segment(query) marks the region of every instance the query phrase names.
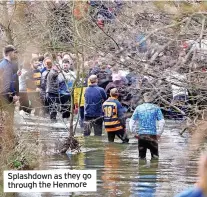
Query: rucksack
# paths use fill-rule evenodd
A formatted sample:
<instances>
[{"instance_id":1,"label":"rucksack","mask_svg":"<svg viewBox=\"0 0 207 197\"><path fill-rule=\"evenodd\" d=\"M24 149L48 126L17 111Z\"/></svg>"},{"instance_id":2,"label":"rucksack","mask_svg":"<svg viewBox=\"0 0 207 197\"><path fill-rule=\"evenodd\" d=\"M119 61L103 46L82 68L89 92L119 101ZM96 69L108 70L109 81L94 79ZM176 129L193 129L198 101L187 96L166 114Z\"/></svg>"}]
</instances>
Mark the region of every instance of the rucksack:
<instances>
[{"instance_id":1,"label":"rucksack","mask_svg":"<svg viewBox=\"0 0 207 197\"><path fill-rule=\"evenodd\" d=\"M48 75L50 72L50 70L48 70L47 74L45 76L44 80L45 81L41 80L41 88L42 90L46 90L47 79ZM43 73L42 72L42 74L43 74Z\"/></svg>"}]
</instances>

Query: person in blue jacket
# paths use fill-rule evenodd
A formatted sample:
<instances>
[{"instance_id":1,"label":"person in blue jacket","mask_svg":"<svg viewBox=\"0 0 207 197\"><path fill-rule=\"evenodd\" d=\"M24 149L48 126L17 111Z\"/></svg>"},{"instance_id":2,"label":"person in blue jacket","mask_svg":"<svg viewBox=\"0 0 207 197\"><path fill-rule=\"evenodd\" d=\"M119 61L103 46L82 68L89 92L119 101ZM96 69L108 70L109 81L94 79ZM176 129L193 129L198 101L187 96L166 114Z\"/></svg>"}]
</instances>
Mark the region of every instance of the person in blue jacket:
<instances>
[{"instance_id":1,"label":"person in blue jacket","mask_svg":"<svg viewBox=\"0 0 207 197\"><path fill-rule=\"evenodd\" d=\"M9 45L4 48L4 57L2 61L0 63L0 93L2 100L4 97L4 100L8 103L18 100L19 88L19 84L17 72L18 72L18 67L16 63L14 63L17 58L17 51L14 46L10 45Z\"/></svg>"},{"instance_id":2,"label":"person in blue jacket","mask_svg":"<svg viewBox=\"0 0 207 197\"><path fill-rule=\"evenodd\" d=\"M85 95L85 103L84 122L84 136L86 136L90 135L91 131L91 127L93 126L94 130L94 135L99 136L103 135L102 134L103 120L103 113L102 106L103 102L107 99L107 96L103 88L99 87L98 88L97 82L98 84L98 80L96 75L91 75L88 80L91 85L90 84L88 88L86 88Z\"/></svg>"},{"instance_id":3,"label":"person in blue jacket","mask_svg":"<svg viewBox=\"0 0 207 197\"><path fill-rule=\"evenodd\" d=\"M72 65L71 61L68 59L63 59L62 63L63 69L60 73L58 77L59 83L59 89L61 108L62 116L63 120L65 117L66 119L69 118L70 114L71 97L72 87L73 89L73 84L76 78L75 72L71 71Z\"/></svg>"},{"instance_id":4,"label":"person in blue jacket","mask_svg":"<svg viewBox=\"0 0 207 197\"><path fill-rule=\"evenodd\" d=\"M15 62L17 59L17 51L14 46L10 45L9 45L4 48L4 57L2 61L0 63L0 111L5 112L0 114L1 123L3 126L1 130L2 133L4 133L0 138L0 149L2 149L9 150L14 148L15 146L15 133L13 129L13 125L14 111L15 107L14 103L19 100L19 89L18 72L20 75L20 72L16 63Z\"/></svg>"},{"instance_id":5,"label":"person in blue jacket","mask_svg":"<svg viewBox=\"0 0 207 197\"><path fill-rule=\"evenodd\" d=\"M144 103L138 106L137 107L134 112L129 122L129 126L131 131L137 133L135 138L138 138L138 142L139 158L142 159L146 159L147 148L148 149L150 150L152 159L158 159L159 157L158 144L158 140L163 132L164 130L165 121L162 113L160 107L152 103L154 99L154 97L153 92L147 92L143 95Z\"/></svg>"},{"instance_id":6,"label":"person in blue jacket","mask_svg":"<svg viewBox=\"0 0 207 197\"><path fill-rule=\"evenodd\" d=\"M206 197L207 195L207 154L206 154L202 156L199 163L198 173L199 177L197 182L194 188L191 188L175 196L176 197Z\"/></svg>"}]
</instances>

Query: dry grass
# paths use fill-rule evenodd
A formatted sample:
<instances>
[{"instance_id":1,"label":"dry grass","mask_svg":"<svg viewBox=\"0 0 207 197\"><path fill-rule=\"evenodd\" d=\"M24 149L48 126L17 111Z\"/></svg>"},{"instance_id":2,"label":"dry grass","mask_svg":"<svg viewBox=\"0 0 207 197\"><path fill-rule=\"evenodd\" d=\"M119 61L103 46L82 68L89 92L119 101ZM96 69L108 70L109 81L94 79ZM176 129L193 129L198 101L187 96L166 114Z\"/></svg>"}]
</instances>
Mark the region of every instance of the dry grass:
<instances>
[{"instance_id":1,"label":"dry grass","mask_svg":"<svg viewBox=\"0 0 207 197\"><path fill-rule=\"evenodd\" d=\"M15 131L13 127L13 114L10 114L8 111L1 108L0 115L0 147L1 145L0 152L0 173L3 174L3 171L6 170L14 169L18 170L25 169L25 170L32 169L38 165L38 159L37 155L38 151L38 146L34 143L28 143L26 142L26 138L22 139L17 136ZM7 195L3 193L3 176L1 176L0 179L0 196L2 197L7 196ZM31 136L28 136L28 139L30 139L30 142L35 140L31 139Z\"/></svg>"}]
</instances>

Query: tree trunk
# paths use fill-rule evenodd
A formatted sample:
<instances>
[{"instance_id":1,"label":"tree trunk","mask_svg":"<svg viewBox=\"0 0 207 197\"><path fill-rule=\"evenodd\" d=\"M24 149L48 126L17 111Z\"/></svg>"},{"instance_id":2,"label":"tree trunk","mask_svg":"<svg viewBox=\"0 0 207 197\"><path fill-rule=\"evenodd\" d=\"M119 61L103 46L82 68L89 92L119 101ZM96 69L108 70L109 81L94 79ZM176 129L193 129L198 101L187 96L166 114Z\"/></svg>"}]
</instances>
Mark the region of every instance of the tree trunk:
<instances>
[{"instance_id":1,"label":"tree trunk","mask_svg":"<svg viewBox=\"0 0 207 197\"><path fill-rule=\"evenodd\" d=\"M5 31L6 38L6 42L9 44L15 45L14 44L14 40L12 35L12 31L10 27L10 23L9 12L7 4L7 3L6 1L3 5L3 15L4 17L3 26L2 26L4 31Z\"/></svg>"}]
</instances>

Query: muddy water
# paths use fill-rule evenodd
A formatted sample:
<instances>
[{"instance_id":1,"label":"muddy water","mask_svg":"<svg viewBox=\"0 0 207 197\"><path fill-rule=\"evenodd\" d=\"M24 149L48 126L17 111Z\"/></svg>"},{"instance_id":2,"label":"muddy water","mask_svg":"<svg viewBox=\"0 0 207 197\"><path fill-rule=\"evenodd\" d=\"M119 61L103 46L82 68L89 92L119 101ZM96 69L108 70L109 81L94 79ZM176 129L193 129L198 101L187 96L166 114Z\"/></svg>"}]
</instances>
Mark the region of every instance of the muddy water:
<instances>
[{"instance_id":1,"label":"muddy water","mask_svg":"<svg viewBox=\"0 0 207 197\"><path fill-rule=\"evenodd\" d=\"M81 170L93 169L97 170L97 192L67 193L47 193L43 194L37 193L31 194L21 193L15 195L19 197L55 197L84 196L97 197L101 196L112 197L118 196L125 197L171 197L180 191L194 184L196 180L196 175L197 161L199 157L199 151L195 152L196 151L189 152L188 137L186 133L182 138L179 134L179 123L174 121L167 121L167 125L164 133L160 141L160 157L158 161L151 161L149 151L147 154L147 161L138 161L138 154L137 141L132 135L129 144L120 144L118 139L115 143L108 143L106 136L98 137L91 136L86 138L79 137L82 147L81 153L74 155L69 154L65 155L59 155L54 153L57 145L57 138L65 136L66 132L56 129L48 131L47 129L41 131L40 138L42 144L44 141L47 157L40 161L39 169L45 170L48 169L76 169ZM48 146L50 151L48 153Z\"/></svg>"}]
</instances>

